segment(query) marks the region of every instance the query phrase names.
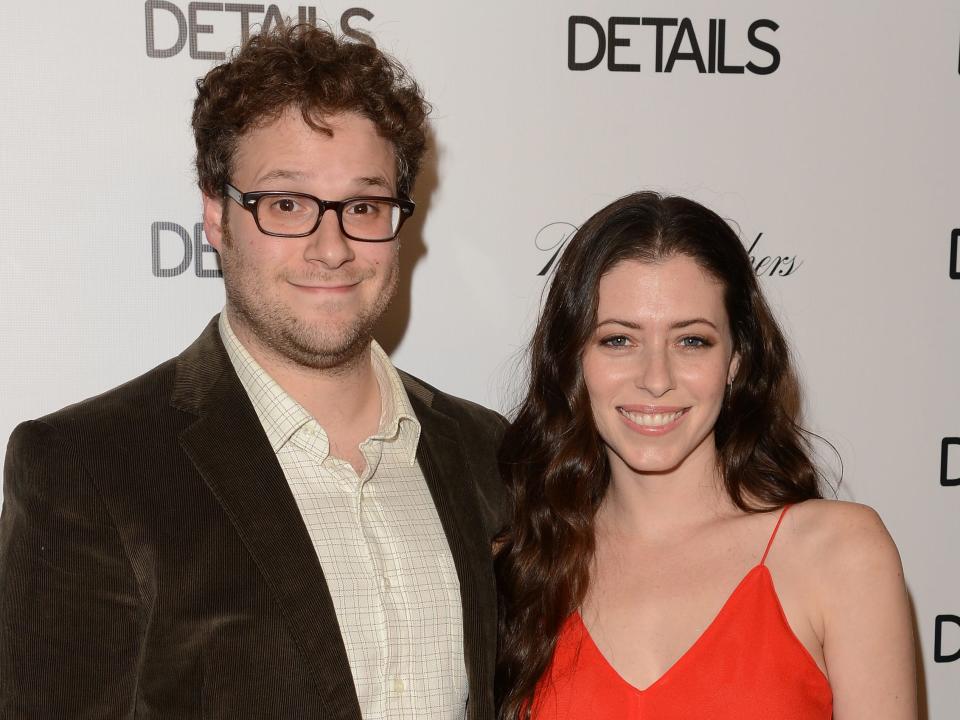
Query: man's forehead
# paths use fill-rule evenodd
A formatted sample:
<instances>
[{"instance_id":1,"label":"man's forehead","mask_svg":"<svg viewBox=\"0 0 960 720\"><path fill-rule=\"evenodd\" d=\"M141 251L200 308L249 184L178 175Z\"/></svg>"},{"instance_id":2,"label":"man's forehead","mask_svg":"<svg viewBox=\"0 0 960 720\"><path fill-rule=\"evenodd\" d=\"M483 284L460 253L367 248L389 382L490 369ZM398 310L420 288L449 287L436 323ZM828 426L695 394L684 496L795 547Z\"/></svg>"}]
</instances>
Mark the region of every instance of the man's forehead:
<instances>
[{"instance_id":1,"label":"man's forehead","mask_svg":"<svg viewBox=\"0 0 960 720\"><path fill-rule=\"evenodd\" d=\"M310 136L315 134L327 139L332 139L346 131L352 134L360 133L374 137L392 147L393 143L382 134L374 121L361 113L347 110L333 111L324 111L320 109L301 108L291 104L278 112L269 114L253 122L239 134L239 141L277 129L295 132Z\"/></svg>"},{"instance_id":2,"label":"man's forehead","mask_svg":"<svg viewBox=\"0 0 960 720\"><path fill-rule=\"evenodd\" d=\"M328 172L336 172L344 180L349 180L360 186L381 187L392 190L396 176L396 156L392 143L381 135L371 121L356 113L325 114L322 126L306 121L298 109L291 109L271 121L252 128L238 138L233 160L233 171L243 170L245 175L251 173L257 181L281 180L306 181Z\"/></svg>"}]
</instances>

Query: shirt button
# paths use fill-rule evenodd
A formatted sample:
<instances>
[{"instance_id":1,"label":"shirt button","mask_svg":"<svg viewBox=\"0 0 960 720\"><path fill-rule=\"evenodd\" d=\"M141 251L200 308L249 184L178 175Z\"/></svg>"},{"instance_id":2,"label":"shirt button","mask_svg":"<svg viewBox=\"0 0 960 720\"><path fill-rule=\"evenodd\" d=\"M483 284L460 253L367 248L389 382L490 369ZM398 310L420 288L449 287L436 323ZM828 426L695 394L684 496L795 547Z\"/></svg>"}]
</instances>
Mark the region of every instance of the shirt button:
<instances>
[{"instance_id":1,"label":"shirt button","mask_svg":"<svg viewBox=\"0 0 960 720\"><path fill-rule=\"evenodd\" d=\"M390 580L388 576L383 576L382 581L382 586L384 590L390 590L392 585Z\"/></svg>"},{"instance_id":2,"label":"shirt button","mask_svg":"<svg viewBox=\"0 0 960 720\"><path fill-rule=\"evenodd\" d=\"M393 678L391 685L393 691L398 694L403 692L405 688L403 681L399 678Z\"/></svg>"}]
</instances>

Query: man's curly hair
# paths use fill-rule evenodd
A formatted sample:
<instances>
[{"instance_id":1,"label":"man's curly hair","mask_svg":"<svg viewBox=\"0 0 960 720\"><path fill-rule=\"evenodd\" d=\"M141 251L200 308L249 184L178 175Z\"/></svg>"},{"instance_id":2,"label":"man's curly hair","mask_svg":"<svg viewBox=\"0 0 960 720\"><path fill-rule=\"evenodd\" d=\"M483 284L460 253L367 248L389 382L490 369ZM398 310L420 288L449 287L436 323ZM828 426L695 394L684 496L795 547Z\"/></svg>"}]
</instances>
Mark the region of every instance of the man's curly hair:
<instances>
[{"instance_id":1,"label":"man's curly hair","mask_svg":"<svg viewBox=\"0 0 960 720\"><path fill-rule=\"evenodd\" d=\"M426 147L426 118L430 109L416 83L398 62L374 47L336 37L330 31L307 24L285 25L251 36L230 58L197 81L197 94L191 118L197 149L196 164L200 189L209 197L221 197L231 174L238 141L247 131L273 122L289 109L298 108L305 122L318 131L329 133L322 119L337 113L352 112L372 120L380 135L391 142L395 151L399 194L409 197Z\"/></svg>"}]
</instances>

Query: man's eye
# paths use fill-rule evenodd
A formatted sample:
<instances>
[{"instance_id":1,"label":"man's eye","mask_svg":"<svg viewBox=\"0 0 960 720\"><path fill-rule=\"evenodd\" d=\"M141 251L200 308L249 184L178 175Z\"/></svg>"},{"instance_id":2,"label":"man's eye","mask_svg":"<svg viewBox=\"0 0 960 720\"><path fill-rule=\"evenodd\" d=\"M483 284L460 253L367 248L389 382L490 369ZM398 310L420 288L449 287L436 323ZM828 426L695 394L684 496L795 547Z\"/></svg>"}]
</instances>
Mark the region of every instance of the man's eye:
<instances>
[{"instance_id":1,"label":"man's eye","mask_svg":"<svg viewBox=\"0 0 960 720\"><path fill-rule=\"evenodd\" d=\"M282 197L274 200L271 204L270 209L275 212L282 213L293 213L303 210L302 206L296 199L289 197Z\"/></svg>"},{"instance_id":2,"label":"man's eye","mask_svg":"<svg viewBox=\"0 0 960 720\"><path fill-rule=\"evenodd\" d=\"M379 211L379 207L375 203L363 201L352 203L348 208L348 212L353 215L375 215Z\"/></svg>"}]
</instances>

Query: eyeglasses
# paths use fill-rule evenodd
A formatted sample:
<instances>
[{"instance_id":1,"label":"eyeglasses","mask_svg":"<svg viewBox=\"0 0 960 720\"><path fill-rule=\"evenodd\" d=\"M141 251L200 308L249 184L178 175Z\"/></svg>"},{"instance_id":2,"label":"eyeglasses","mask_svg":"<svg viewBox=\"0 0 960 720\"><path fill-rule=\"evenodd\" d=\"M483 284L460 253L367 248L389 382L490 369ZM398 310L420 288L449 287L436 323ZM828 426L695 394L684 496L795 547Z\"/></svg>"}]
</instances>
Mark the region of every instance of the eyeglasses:
<instances>
[{"instance_id":1,"label":"eyeglasses","mask_svg":"<svg viewBox=\"0 0 960 720\"><path fill-rule=\"evenodd\" d=\"M354 240L369 242L387 242L395 238L405 220L413 214L415 203L407 199L377 196L360 196L337 201L322 200L309 194L283 191L260 191L243 193L228 182L224 189L226 195L252 214L259 230L266 235L292 238L308 236L315 232L327 210L335 210L342 235Z\"/></svg>"}]
</instances>

